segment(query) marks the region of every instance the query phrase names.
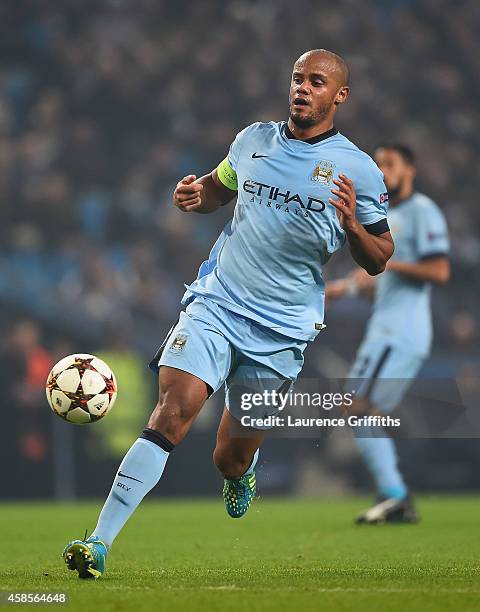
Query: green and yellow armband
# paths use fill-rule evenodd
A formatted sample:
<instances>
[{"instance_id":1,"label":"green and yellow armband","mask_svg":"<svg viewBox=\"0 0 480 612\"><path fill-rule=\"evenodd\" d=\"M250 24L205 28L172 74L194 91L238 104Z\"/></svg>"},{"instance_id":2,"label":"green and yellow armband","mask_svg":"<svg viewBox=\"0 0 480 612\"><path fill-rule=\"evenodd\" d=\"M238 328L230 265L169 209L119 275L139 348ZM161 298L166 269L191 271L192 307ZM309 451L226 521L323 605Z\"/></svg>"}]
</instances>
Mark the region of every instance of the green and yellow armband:
<instances>
[{"instance_id":1,"label":"green and yellow armband","mask_svg":"<svg viewBox=\"0 0 480 612\"><path fill-rule=\"evenodd\" d=\"M237 175L234 169L230 165L227 157L217 166L217 174L219 179L224 186L231 190L236 191L238 190L238 186Z\"/></svg>"}]
</instances>

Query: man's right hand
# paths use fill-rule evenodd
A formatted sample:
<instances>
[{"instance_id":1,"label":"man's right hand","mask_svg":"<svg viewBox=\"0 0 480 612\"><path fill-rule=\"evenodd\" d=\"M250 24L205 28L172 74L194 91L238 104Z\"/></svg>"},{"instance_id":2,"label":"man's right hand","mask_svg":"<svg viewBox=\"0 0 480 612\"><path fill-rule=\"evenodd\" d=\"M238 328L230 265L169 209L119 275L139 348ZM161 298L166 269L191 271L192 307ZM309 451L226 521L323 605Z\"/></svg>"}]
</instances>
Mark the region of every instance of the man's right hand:
<instances>
[{"instance_id":1,"label":"man's right hand","mask_svg":"<svg viewBox=\"0 0 480 612\"><path fill-rule=\"evenodd\" d=\"M375 285L375 278L371 276L362 268L358 268L353 271L345 278L327 282L325 286L325 294L326 304L328 305L330 301L347 296L353 296L359 294L368 296L372 292Z\"/></svg>"},{"instance_id":2,"label":"man's right hand","mask_svg":"<svg viewBox=\"0 0 480 612\"><path fill-rule=\"evenodd\" d=\"M173 199L174 205L182 211L187 212L194 211L202 205L201 192L203 189L203 184L199 182L196 182L196 175L188 175L178 182L173 194Z\"/></svg>"}]
</instances>

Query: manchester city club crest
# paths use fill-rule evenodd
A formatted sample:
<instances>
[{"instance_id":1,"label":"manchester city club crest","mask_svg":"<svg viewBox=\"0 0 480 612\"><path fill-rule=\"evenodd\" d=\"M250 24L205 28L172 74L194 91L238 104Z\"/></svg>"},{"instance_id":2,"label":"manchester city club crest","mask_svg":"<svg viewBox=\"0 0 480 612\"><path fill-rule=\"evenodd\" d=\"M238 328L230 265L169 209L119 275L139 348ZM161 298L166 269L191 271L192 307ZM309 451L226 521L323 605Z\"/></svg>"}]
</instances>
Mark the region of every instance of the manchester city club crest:
<instances>
[{"instance_id":1,"label":"manchester city club crest","mask_svg":"<svg viewBox=\"0 0 480 612\"><path fill-rule=\"evenodd\" d=\"M334 163L327 160L321 160L316 163L311 179L311 180L326 185L330 183L333 177L333 171L335 167Z\"/></svg>"},{"instance_id":2,"label":"manchester city club crest","mask_svg":"<svg viewBox=\"0 0 480 612\"><path fill-rule=\"evenodd\" d=\"M170 347L171 350L176 351L183 351L187 342L187 336L185 335L178 334L174 339Z\"/></svg>"}]
</instances>

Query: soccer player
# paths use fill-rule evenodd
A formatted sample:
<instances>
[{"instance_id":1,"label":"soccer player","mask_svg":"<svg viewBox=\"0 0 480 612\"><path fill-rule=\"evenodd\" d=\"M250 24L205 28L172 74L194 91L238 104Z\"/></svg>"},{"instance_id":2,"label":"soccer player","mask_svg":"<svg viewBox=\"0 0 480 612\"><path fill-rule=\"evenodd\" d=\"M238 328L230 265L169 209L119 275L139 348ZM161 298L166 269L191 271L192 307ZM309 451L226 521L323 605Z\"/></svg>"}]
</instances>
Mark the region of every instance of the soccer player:
<instances>
[{"instance_id":1,"label":"soccer player","mask_svg":"<svg viewBox=\"0 0 480 612\"><path fill-rule=\"evenodd\" d=\"M107 552L128 518L161 477L170 453L182 441L208 397L226 384L226 406L220 422L213 459L224 478L223 496L228 514L236 519L246 513L255 494L255 466L265 431L240 427L241 407L231 398L234 387L255 385L279 392L288 388L302 369L304 350L323 326L324 294L322 267L347 240L354 260L371 275L382 272L394 248L387 221L383 178L374 161L334 128L334 114L349 96L349 70L343 59L328 50L310 50L295 62L290 86L288 122L253 123L237 135L226 158L211 173L197 179L193 174L178 182L172 199L181 212L212 213L238 196L232 219L225 227L181 302L185 309L150 365L159 374L159 399L146 428L123 459L93 533L85 542L77 540L67 545L63 556L69 568L78 570L80 578L99 577L104 571ZM256 407L256 417L267 416L273 407Z\"/></svg>"},{"instance_id":2,"label":"soccer player","mask_svg":"<svg viewBox=\"0 0 480 612\"><path fill-rule=\"evenodd\" d=\"M445 218L436 204L426 196L414 190L415 166L413 151L403 144L388 144L377 149L375 159L384 176L389 198L388 220L395 242L395 255L387 264L385 273L374 279L358 269L346 278L327 283L326 292L328 300L351 294L375 290L373 310L366 332L348 376L357 379L357 401L353 409L357 413L388 414L398 406L429 353L432 339L431 307L430 298L432 284L445 284L451 275L448 257L449 241ZM375 505L357 517L357 523L417 522L418 515L397 463L396 448L388 433L375 428L377 437L368 437L368 432L362 431L355 439L361 455L375 482L379 500Z\"/></svg>"}]
</instances>

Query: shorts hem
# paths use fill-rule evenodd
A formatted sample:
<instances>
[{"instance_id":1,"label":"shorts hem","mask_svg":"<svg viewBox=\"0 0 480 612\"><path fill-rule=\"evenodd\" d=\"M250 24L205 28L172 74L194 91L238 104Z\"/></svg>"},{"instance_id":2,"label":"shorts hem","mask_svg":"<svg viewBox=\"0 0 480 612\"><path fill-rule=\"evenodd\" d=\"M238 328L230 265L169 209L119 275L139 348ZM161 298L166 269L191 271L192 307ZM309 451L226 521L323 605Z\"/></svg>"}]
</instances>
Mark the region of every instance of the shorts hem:
<instances>
[{"instance_id":1,"label":"shorts hem","mask_svg":"<svg viewBox=\"0 0 480 612\"><path fill-rule=\"evenodd\" d=\"M200 375L192 368L190 370L189 368L179 364L173 365L170 363L163 363L159 362L157 366L156 371L159 373L161 367L164 366L172 368L186 373L194 376L206 384L208 388L208 397L210 397L222 386L215 387L215 385L204 378L208 378Z\"/></svg>"}]
</instances>

